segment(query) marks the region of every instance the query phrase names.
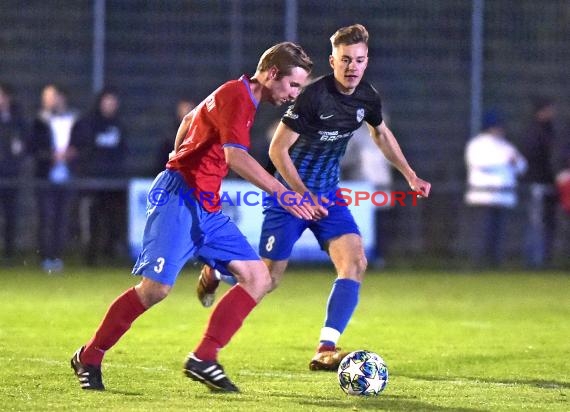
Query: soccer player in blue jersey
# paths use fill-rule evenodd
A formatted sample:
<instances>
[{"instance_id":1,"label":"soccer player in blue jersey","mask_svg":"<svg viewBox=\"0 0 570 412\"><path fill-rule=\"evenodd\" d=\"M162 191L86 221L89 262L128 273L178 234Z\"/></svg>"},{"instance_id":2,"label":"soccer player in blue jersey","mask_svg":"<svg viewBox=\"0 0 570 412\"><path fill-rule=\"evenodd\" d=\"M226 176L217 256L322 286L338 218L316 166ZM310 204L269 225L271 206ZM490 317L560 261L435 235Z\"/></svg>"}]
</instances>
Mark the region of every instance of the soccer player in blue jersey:
<instances>
[{"instance_id":1,"label":"soccer player in blue jersey","mask_svg":"<svg viewBox=\"0 0 570 412\"><path fill-rule=\"evenodd\" d=\"M270 158L275 167L275 177L290 189L313 199L315 215L320 219L305 221L290 215L279 205L271 204L265 209L259 251L270 272L274 289L283 275L294 245L306 228L312 230L322 249L329 254L337 273L327 305L324 325L321 331L317 352L309 364L310 370L336 370L344 354L336 346L358 303L360 286L367 264L360 232L349 209L335 201L323 202L323 197L333 201L339 184L340 162L349 140L364 121L368 123L375 143L386 157L406 179L411 189L423 197L429 196L431 185L418 177L405 158L393 134L382 120L380 94L367 82L362 80L368 61L368 32L364 26L357 24L339 29L331 38L332 53L328 60L334 72L317 80L307 87L283 117L275 132L269 151ZM201 273L197 291L204 306L211 304L218 281L215 271L205 265Z\"/></svg>"}]
</instances>

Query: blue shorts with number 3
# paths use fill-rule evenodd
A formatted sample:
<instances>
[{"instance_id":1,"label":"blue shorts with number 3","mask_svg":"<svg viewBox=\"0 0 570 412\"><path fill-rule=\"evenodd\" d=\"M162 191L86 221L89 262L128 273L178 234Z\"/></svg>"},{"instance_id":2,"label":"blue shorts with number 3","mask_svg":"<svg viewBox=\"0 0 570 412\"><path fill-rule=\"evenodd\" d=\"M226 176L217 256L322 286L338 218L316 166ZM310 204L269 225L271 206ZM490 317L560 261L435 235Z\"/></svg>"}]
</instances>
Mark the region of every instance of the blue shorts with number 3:
<instances>
[{"instance_id":1,"label":"blue shorts with number 3","mask_svg":"<svg viewBox=\"0 0 570 412\"><path fill-rule=\"evenodd\" d=\"M210 212L204 209L200 202L190 195L191 190L177 171L165 170L157 176L151 187L147 204L147 217L142 244L142 250L133 269L132 274L142 275L160 283L172 286L184 265L191 259L198 259L225 274L231 274L227 269L227 265L233 260L259 260L260 258L231 219L220 211Z\"/></svg>"}]
</instances>

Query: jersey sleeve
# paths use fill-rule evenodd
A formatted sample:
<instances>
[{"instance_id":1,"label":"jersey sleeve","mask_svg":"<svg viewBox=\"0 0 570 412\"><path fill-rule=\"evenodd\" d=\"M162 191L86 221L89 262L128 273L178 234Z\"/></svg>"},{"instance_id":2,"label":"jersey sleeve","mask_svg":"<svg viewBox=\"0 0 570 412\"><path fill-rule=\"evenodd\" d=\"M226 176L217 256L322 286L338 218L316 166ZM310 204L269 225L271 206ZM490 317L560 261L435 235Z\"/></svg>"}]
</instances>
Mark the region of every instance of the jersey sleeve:
<instances>
[{"instance_id":1,"label":"jersey sleeve","mask_svg":"<svg viewBox=\"0 0 570 412\"><path fill-rule=\"evenodd\" d=\"M301 93L293 105L291 105L282 117L282 122L295 132L300 134L309 127L309 125L313 123L313 120L317 111L310 89L306 89L305 92Z\"/></svg>"},{"instance_id":2,"label":"jersey sleeve","mask_svg":"<svg viewBox=\"0 0 570 412\"><path fill-rule=\"evenodd\" d=\"M371 84L370 87L370 93L371 97L369 105L369 109L367 111L365 118L366 122L373 127L377 127L381 124L383 120L382 113L382 106L380 94L378 92Z\"/></svg>"},{"instance_id":3,"label":"jersey sleeve","mask_svg":"<svg viewBox=\"0 0 570 412\"><path fill-rule=\"evenodd\" d=\"M215 97L218 110L218 125L221 143L222 146L227 146L240 147L248 151L250 147L250 132L252 117L251 109L255 110L254 106L249 100L249 96L229 88L220 90Z\"/></svg>"}]
</instances>

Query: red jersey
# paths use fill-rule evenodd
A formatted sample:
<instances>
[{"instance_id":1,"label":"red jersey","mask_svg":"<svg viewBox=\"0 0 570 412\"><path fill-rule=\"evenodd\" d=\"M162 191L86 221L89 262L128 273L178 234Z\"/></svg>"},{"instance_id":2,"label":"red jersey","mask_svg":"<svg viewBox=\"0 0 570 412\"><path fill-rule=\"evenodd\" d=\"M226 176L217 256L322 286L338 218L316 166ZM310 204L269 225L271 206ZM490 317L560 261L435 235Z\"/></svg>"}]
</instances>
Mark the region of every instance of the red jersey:
<instances>
[{"instance_id":1,"label":"red jersey","mask_svg":"<svg viewBox=\"0 0 570 412\"><path fill-rule=\"evenodd\" d=\"M168 161L166 168L180 172L188 186L195 189L194 195L201 203L205 209L211 212L221 209L219 193L222 179L228 174L228 168L223 150L224 146L233 146L249 150L250 144L250 132L258 104L250 89L248 77L244 75L238 80L231 80L222 85L198 105L194 110L194 116L187 133L181 144L177 153Z\"/></svg>"}]
</instances>

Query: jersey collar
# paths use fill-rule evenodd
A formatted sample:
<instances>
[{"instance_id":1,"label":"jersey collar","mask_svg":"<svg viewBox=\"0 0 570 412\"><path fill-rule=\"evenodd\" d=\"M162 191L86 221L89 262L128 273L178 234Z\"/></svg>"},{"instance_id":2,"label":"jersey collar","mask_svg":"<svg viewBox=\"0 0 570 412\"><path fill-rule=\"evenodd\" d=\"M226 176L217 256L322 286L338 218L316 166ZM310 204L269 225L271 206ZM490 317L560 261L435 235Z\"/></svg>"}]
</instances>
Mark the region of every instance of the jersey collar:
<instances>
[{"instance_id":1,"label":"jersey collar","mask_svg":"<svg viewBox=\"0 0 570 412\"><path fill-rule=\"evenodd\" d=\"M251 90L250 85L249 78L247 75L243 74L240 78L239 80L243 82L244 86L245 85L253 104L257 108L259 104L259 103L255 97L254 96L252 91Z\"/></svg>"}]
</instances>

